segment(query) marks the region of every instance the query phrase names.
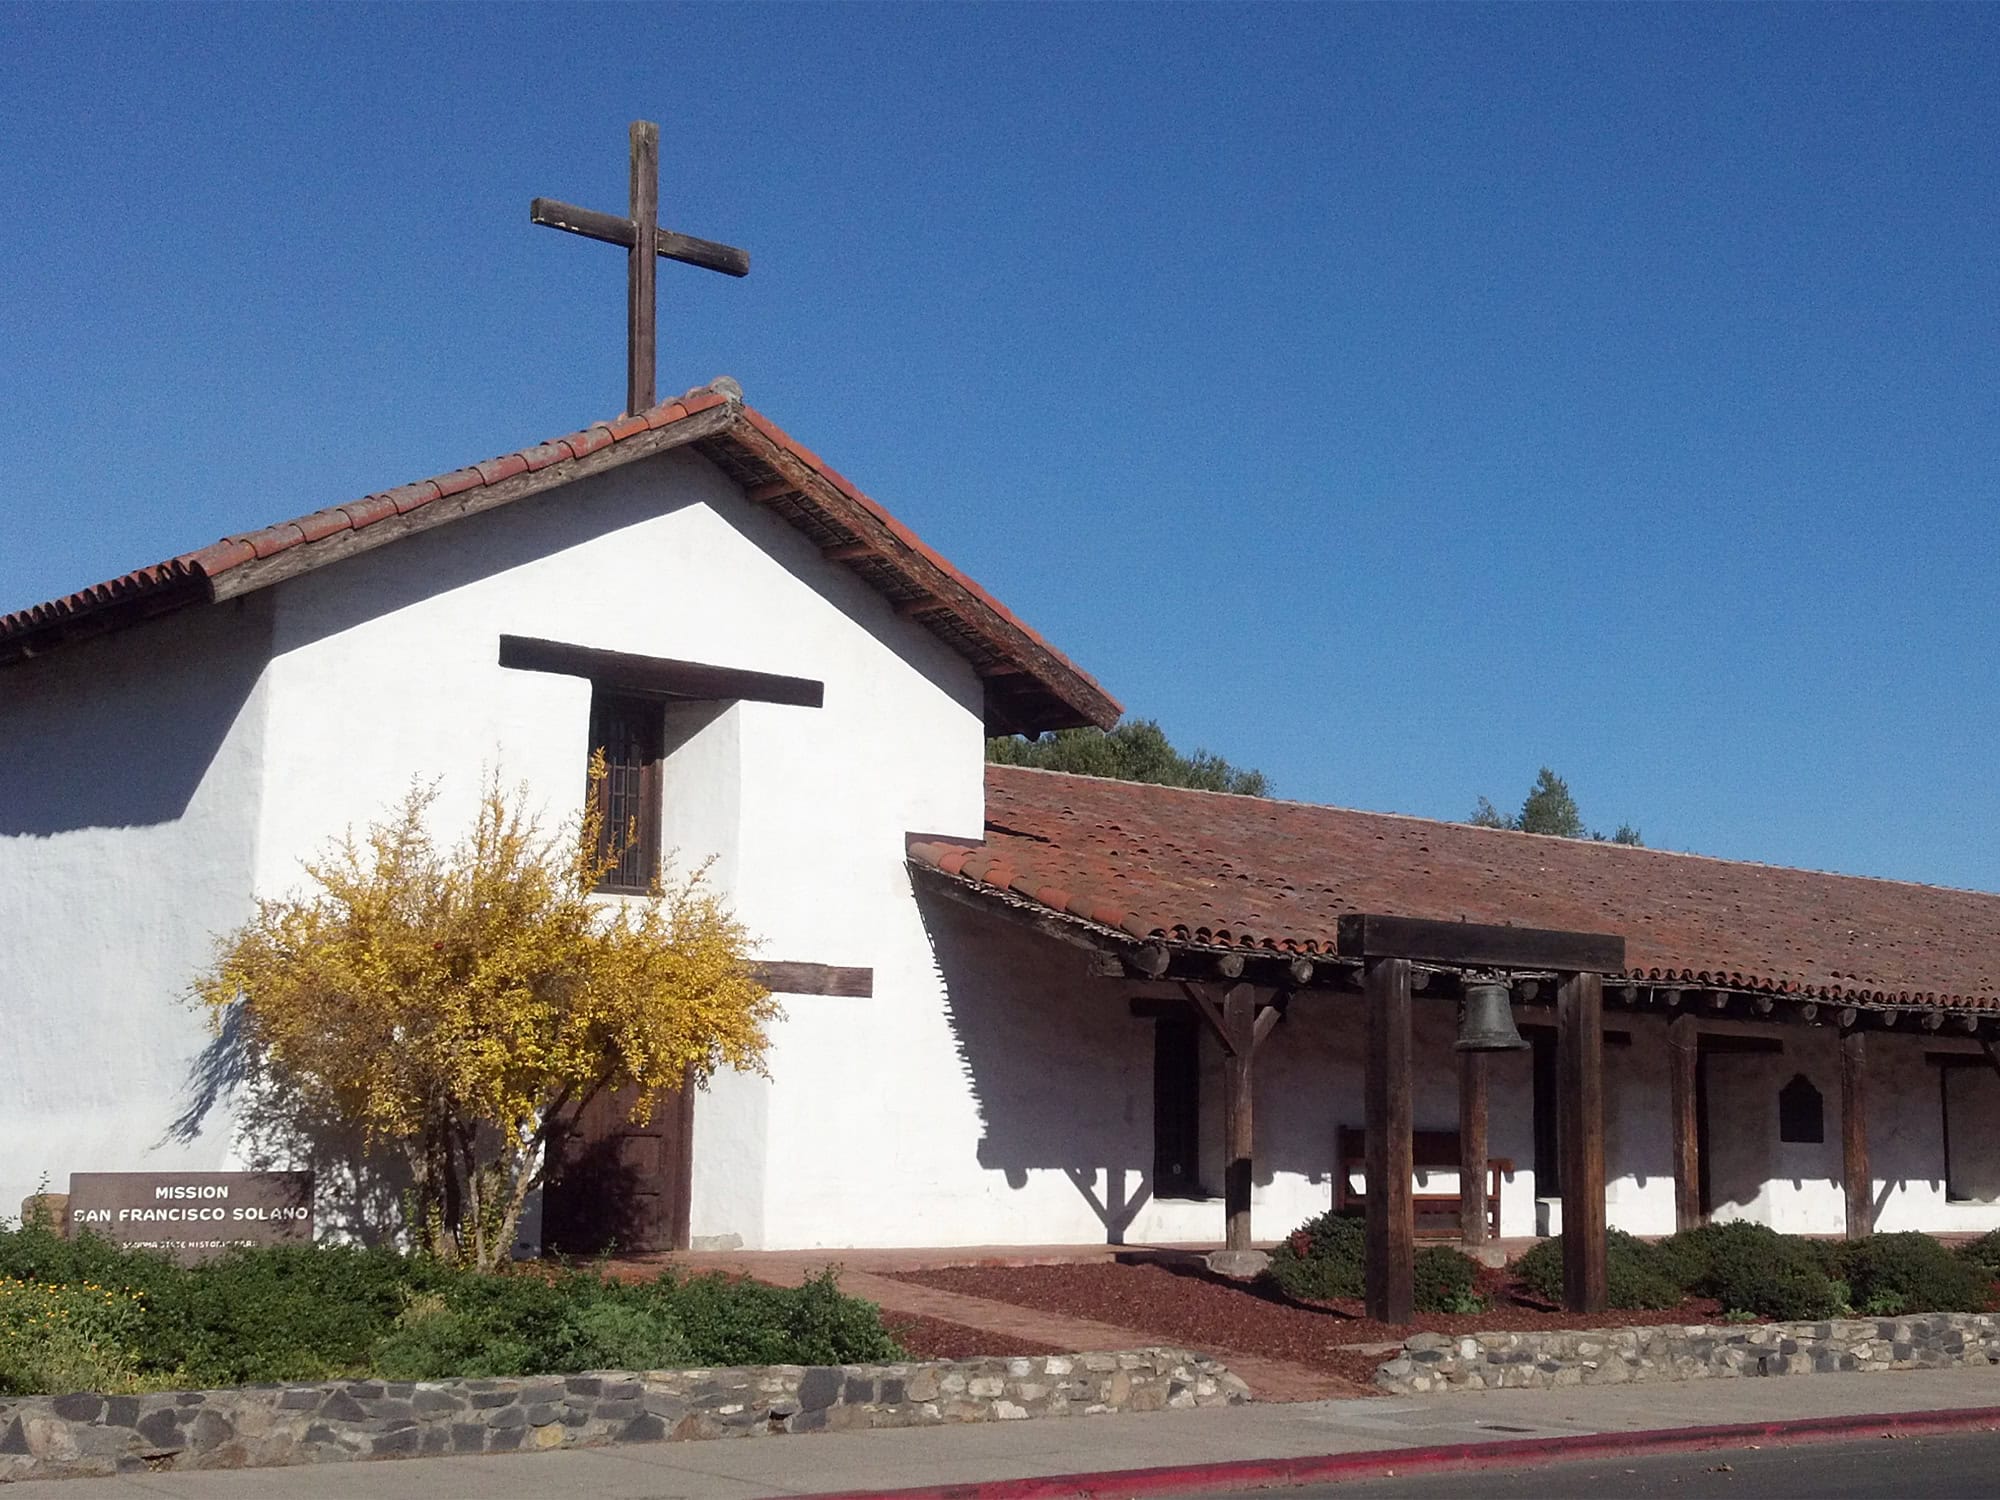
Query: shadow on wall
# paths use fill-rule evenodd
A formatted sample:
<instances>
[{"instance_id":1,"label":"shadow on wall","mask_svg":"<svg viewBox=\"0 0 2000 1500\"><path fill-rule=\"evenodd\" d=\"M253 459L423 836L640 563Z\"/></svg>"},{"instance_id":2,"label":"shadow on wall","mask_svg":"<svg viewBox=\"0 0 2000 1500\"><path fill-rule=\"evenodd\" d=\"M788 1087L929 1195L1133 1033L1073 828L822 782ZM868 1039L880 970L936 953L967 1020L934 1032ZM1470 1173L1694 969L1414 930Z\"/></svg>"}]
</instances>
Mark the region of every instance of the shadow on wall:
<instances>
[{"instance_id":1,"label":"shadow on wall","mask_svg":"<svg viewBox=\"0 0 2000 1500\"><path fill-rule=\"evenodd\" d=\"M1153 1194L1154 1022L1133 1016L1128 1002L1136 987L1092 975L1087 954L1019 924L971 910L918 884L918 901L946 995L947 1014L983 1126L977 1160L1019 1191L1035 1170L1063 1172L1116 1245ZM1267 1185L1279 1172L1326 1184L1329 1204L1336 1131L1343 1121L1325 1086L1340 1035L1336 1015L1329 1009L1296 1004L1258 1055L1256 1181ZM1204 1183L1221 1184L1221 1084L1219 1067L1205 1068L1201 1085Z\"/></svg>"},{"instance_id":2,"label":"shadow on wall","mask_svg":"<svg viewBox=\"0 0 2000 1500\"><path fill-rule=\"evenodd\" d=\"M256 688L268 656L271 618L268 599L260 597L187 611L0 669L0 836L49 836L88 828L131 828L170 823L182 817Z\"/></svg>"},{"instance_id":3,"label":"shadow on wall","mask_svg":"<svg viewBox=\"0 0 2000 1500\"><path fill-rule=\"evenodd\" d=\"M374 1246L394 1243L412 1180L406 1164L394 1157L365 1151L360 1130L314 1110L289 1090L256 1084L249 1076L240 1005L226 1014L222 1026L196 1059L184 1090L188 1106L169 1126L162 1143L190 1144L212 1125L232 1131L234 1148L246 1170L310 1170L314 1175L315 1227L319 1239Z\"/></svg>"}]
</instances>

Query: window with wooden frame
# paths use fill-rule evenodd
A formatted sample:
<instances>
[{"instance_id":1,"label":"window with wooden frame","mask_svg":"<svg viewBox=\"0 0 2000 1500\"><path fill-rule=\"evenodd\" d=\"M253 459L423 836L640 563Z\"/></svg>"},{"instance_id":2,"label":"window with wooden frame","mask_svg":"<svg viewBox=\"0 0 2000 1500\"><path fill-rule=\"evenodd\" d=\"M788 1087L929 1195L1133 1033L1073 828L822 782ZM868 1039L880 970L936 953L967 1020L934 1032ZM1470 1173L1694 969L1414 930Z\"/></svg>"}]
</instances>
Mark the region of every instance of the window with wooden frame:
<instances>
[{"instance_id":1,"label":"window with wooden frame","mask_svg":"<svg viewBox=\"0 0 2000 1500\"><path fill-rule=\"evenodd\" d=\"M603 893L644 893L649 890L659 869L662 812L661 789L665 710L659 700L598 690L593 693L590 729L591 755L603 751L606 774L596 789L597 809L601 815L600 853L617 855L596 888Z\"/></svg>"},{"instance_id":2,"label":"window with wooden frame","mask_svg":"<svg viewBox=\"0 0 2000 1500\"><path fill-rule=\"evenodd\" d=\"M1200 1079L1199 1020L1192 1015L1161 1016L1154 1022L1154 1125L1155 1153L1152 1189L1155 1198L1199 1198L1207 1196L1200 1186Z\"/></svg>"}]
</instances>

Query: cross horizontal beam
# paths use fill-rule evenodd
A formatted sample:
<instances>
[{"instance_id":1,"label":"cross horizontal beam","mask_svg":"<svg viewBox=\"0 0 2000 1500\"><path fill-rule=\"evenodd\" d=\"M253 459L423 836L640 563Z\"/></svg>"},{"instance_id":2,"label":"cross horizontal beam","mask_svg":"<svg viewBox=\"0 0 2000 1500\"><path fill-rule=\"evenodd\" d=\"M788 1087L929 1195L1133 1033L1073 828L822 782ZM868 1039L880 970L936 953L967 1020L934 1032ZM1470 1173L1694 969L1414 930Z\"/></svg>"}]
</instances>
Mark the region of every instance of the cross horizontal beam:
<instances>
[{"instance_id":1,"label":"cross horizontal beam","mask_svg":"<svg viewBox=\"0 0 2000 1500\"><path fill-rule=\"evenodd\" d=\"M531 201L531 222L630 249L634 246L636 235L633 220L540 197ZM746 277L751 267L749 252L722 243L708 241L661 228L656 231L657 256L738 277Z\"/></svg>"}]
</instances>

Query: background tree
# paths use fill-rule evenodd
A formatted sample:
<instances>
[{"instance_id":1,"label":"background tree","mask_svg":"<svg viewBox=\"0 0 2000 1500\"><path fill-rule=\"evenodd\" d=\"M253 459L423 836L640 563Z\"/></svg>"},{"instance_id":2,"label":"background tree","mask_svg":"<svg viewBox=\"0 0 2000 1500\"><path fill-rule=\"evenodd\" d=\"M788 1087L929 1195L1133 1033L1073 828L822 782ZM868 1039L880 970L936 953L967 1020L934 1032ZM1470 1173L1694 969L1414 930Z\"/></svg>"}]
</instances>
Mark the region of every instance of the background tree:
<instances>
[{"instance_id":1,"label":"background tree","mask_svg":"<svg viewBox=\"0 0 2000 1500\"><path fill-rule=\"evenodd\" d=\"M987 761L1115 779L1266 797L1273 793L1269 780L1262 772L1238 768L1202 748L1187 756L1173 747L1155 720L1123 722L1108 732L1092 728L1063 730L1035 739L1012 735L987 739Z\"/></svg>"},{"instance_id":2,"label":"background tree","mask_svg":"<svg viewBox=\"0 0 2000 1500\"><path fill-rule=\"evenodd\" d=\"M1567 838L1605 840L1603 833L1587 829L1565 780L1544 765L1517 815L1501 814L1486 797L1480 797L1469 822L1476 826L1528 832ZM1644 846L1638 828L1623 822L1608 841L1633 846Z\"/></svg>"},{"instance_id":3,"label":"background tree","mask_svg":"<svg viewBox=\"0 0 2000 1500\"><path fill-rule=\"evenodd\" d=\"M240 1035L244 1077L253 1089L316 1117L353 1123L370 1148L401 1151L416 1186L410 1235L421 1248L487 1270L509 1257L526 1198L543 1180L551 1131L603 1089L636 1089L633 1119L643 1122L662 1095L725 1066L760 1071L768 1025L779 1009L746 969L747 936L694 874L658 880L646 898L604 899L590 893L616 859L616 839L600 841L598 815L587 809L566 838L545 837L525 808L525 791L508 796L495 780L486 789L472 833L442 849L425 824L437 789L417 787L358 843L349 834L308 870L307 893L261 902L252 921L220 942L215 963L194 985L216 1024Z\"/></svg>"}]
</instances>

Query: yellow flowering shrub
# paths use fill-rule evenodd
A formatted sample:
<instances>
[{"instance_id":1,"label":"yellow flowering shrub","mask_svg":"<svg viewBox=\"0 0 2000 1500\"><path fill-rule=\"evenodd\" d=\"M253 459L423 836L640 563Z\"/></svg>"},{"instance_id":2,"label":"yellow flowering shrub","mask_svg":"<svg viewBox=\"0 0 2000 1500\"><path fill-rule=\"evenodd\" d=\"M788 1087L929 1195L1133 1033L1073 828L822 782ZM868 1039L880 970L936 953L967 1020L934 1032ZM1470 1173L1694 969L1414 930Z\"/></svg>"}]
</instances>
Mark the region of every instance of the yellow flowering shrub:
<instances>
[{"instance_id":1,"label":"yellow flowering shrub","mask_svg":"<svg viewBox=\"0 0 2000 1500\"><path fill-rule=\"evenodd\" d=\"M401 1150L417 1185L413 1236L428 1248L483 1268L507 1258L527 1195L542 1182L551 1130L601 1090L636 1088L635 1121L689 1077L700 1086L721 1066L759 1071L776 1004L747 969L748 937L696 872L664 875L645 898L607 898L591 894L618 852L593 813L600 758L585 807L564 838L544 836L519 793L489 781L471 833L442 847L426 825L436 788L414 787L392 817L335 843L326 857L307 866L309 891L261 903L253 920L221 941L215 963L194 985L217 1025L237 1015L250 1077L304 1110L359 1126L371 1146Z\"/></svg>"},{"instance_id":2,"label":"yellow flowering shrub","mask_svg":"<svg viewBox=\"0 0 2000 1500\"><path fill-rule=\"evenodd\" d=\"M107 1288L94 1282L59 1284L0 1276L0 1394L83 1391L115 1393L136 1390L140 1383L131 1341L143 1318L144 1293Z\"/></svg>"}]
</instances>

